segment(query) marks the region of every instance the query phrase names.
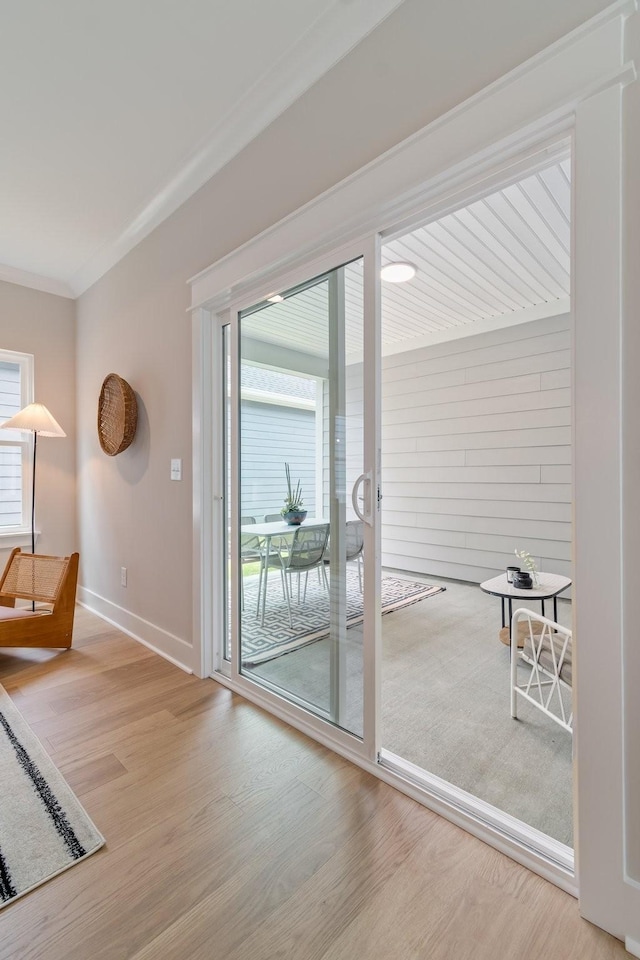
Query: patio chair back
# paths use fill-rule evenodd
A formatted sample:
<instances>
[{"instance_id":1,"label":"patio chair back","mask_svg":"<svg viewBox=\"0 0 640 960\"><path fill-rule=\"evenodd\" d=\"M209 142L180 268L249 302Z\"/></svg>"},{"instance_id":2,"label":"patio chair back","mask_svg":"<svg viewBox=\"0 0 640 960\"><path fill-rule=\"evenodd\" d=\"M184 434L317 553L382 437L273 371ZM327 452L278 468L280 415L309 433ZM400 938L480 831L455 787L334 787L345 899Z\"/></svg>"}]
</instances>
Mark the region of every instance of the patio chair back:
<instances>
[{"instance_id":1,"label":"patio chair back","mask_svg":"<svg viewBox=\"0 0 640 960\"><path fill-rule=\"evenodd\" d=\"M363 553L364 539L364 523L360 520L352 520L346 522L346 531L345 535L346 545L346 560L348 561L357 559Z\"/></svg>"},{"instance_id":2,"label":"patio chair back","mask_svg":"<svg viewBox=\"0 0 640 960\"><path fill-rule=\"evenodd\" d=\"M265 515L264 519L266 523L273 522L279 522L277 521L283 522L283 518L281 513L275 513L273 514L269 514Z\"/></svg>"},{"instance_id":3,"label":"patio chair back","mask_svg":"<svg viewBox=\"0 0 640 960\"><path fill-rule=\"evenodd\" d=\"M293 572L303 572L319 565L322 561L327 545L329 534L329 523L313 528L298 527L295 533L287 562L288 569Z\"/></svg>"},{"instance_id":4,"label":"patio chair back","mask_svg":"<svg viewBox=\"0 0 640 960\"><path fill-rule=\"evenodd\" d=\"M240 555L242 561L257 560L261 558L261 542L259 537L248 537L244 534L241 540ZM241 516L240 521L242 526L256 525L256 518L252 516Z\"/></svg>"}]
</instances>

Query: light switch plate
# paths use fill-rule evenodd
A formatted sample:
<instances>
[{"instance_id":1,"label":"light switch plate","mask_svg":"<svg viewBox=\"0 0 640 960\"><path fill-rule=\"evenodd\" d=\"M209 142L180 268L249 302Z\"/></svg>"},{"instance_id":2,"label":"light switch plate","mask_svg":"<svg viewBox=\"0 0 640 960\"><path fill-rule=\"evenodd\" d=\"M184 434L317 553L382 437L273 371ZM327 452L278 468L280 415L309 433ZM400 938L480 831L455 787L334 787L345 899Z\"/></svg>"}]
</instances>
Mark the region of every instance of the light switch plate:
<instances>
[{"instance_id":1,"label":"light switch plate","mask_svg":"<svg viewBox=\"0 0 640 960\"><path fill-rule=\"evenodd\" d=\"M171 480L178 481L182 479L182 459L178 458L174 459L171 459L171 469L170 476Z\"/></svg>"}]
</instances>

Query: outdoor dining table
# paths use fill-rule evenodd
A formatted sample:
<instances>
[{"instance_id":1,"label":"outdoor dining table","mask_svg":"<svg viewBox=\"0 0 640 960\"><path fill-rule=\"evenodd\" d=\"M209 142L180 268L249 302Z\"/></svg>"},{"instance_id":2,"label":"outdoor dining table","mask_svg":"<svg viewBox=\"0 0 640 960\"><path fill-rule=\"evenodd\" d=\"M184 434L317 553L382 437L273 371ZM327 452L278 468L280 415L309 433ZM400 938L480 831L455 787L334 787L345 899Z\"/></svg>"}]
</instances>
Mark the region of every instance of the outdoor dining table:
<instances>
[{"instance_id":1,"label":"outdoor dining table","mask_svg":"<svg viewBox=\"0 0 640 960\"><path fill-rule=\"evenodd\" d=\"M329 522L321 518L307 518L300 524L292 525L282 521L277 521L242 525L240 529L241 541L245 542L256 538L264 542L264 550L261 562L261 573L265 570L265 576L261 578L260 591L258 598L257 613L262 605L263 611L266 600L266 576L268 572L272 540L284 538L292 538L299 527L314 528L326 526Z\"/></svg>"}]
</instances>

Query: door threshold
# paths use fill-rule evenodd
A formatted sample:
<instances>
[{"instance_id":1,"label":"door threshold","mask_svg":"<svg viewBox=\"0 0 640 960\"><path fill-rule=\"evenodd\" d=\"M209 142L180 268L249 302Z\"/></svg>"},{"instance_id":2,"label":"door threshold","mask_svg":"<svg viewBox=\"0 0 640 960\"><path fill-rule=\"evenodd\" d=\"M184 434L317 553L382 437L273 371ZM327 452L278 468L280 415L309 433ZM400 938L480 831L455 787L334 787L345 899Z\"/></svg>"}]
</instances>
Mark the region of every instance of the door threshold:
<instances>
[{"instance_id":1,"label":"door threshold","mask_svg":"<svg viewBox=\"0 0 640 960\"><path fill-rule=\"evenodd\" d=\"M462 789L386 750L380 750L378 763L381 769L387 771L393 779L388 780L418 801L461 827L577 898L578 890L573 849Z\"/></svg>"}]
</instances>

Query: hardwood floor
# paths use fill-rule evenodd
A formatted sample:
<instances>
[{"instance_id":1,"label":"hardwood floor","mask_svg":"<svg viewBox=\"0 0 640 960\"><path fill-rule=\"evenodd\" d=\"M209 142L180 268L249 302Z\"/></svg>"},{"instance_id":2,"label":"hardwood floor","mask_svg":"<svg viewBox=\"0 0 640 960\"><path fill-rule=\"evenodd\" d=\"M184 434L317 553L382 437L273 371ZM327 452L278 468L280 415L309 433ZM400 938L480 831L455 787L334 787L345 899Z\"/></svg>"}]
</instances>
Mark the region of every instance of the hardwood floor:
<instances>
[{"instance_id":1,"label":"hardwood floor","mask_svg":"<svg viewBox=\"0 0 640 960\"><path fill-rule=\"evenodd\" d=\"M628 957L621 943L578 917L577 901L494 850L210 680L195 680L79 607L71 651L0 651L0 679L106 838L105 848L0 912L0 959L5 960L226 960L328 960L429 958L525 960L542 956L576 960Z\"/></svg>"}]
</instances>

